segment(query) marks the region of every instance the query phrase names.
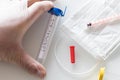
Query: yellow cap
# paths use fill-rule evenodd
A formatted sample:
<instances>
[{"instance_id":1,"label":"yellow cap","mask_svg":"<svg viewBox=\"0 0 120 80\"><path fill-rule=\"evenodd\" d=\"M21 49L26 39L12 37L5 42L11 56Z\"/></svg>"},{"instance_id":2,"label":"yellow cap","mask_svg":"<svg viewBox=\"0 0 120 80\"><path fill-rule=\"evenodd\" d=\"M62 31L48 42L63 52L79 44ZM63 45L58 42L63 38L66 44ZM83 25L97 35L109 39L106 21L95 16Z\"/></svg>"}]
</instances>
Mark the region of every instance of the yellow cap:
<instances>
[{"instance_id":1,"label":"yellow cap","mask_svg":"<svg viewBox=\"0 0 120 80\"><path fill-rule=\"evenodd\" d=\"M98 77L98 80L103 80L105 69L104 67L100 69Z\"/></svg>"}]
</instances>

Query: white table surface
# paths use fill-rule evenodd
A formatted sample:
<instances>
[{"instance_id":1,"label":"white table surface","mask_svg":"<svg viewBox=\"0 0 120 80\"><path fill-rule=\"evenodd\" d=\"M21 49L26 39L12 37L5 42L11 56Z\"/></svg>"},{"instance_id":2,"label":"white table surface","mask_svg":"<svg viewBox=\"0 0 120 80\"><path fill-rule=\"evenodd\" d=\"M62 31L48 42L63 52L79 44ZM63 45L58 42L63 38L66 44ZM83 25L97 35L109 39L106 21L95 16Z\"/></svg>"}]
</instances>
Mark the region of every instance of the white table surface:
<instances>
[{"instance_id":1,"label":"white table surface","mask_svg":"<svg viewBox=\"0 0 120 80\"><path fill-rule=\"evenodd\" d=\"M45 14L41 16L33 25L29 30L25 36L24 39L23 43L24 47L32 57L36 59L36 57L39 51L40 45L43 35L46 24L44 22L47 20L48 14ZM55 46L54 41L55 43L56 39L54 39L51 46L50 50L44 65L45 66L47 71L47 75L44 80L82 80L84 79L76 78L75 78L64 72L64 71L58 64L55 58L54 53L54 44ZM8 63L0 62L0 80L40 80L39 78L32 75L31 75L25 71L20 67L16 65L13 65ZM119 70L120 64L120 56L119 51L120 53L119 48L106 62L106 67L107 71L111 71L112 72L120 75L120 68ZM69 12L69 14L61 21L67 20L65 19L70 18L68 17L74 13L72 12L76 10L75 9L87 1L85 0L71 0L69 4L70 5L69 8L70 8L67 13ZM89 78L85 79L88 80L97 80L97 74L92 74ZM112 80L116 80L113 78L109 79ZM56 38L59 38L59 36L56 36ZM59 34L58 32L56 35ZM109 77L111 77L110 75Z\"/></svg>"}]
</instances>

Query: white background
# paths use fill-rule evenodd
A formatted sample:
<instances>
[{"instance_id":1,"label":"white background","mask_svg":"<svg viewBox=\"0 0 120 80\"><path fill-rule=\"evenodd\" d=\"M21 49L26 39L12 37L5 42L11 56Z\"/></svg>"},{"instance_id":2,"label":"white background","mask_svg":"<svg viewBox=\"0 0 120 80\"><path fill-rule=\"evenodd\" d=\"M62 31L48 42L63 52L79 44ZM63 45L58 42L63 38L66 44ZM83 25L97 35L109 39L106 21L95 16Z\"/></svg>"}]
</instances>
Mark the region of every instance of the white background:
<instances>
[{"instance_id":1,"label":"white background","mask_svg":"<svg viewBox=\"0 0 120 80\"><path fill-rule=\"evenodd\" d=\"M45 21L47 20L48 16L47 12L46 14L42 15L36 22L37 23L34 23L25 36L24 41L23 40L24 47L32 57L36 59L37 56L40 48L40 44L43 36L46 24ZM46 80L84 80L86 79L76 78L75 78L71 76L65 72L64 71L58 64L55 58L54 53L55 46L56 38L60 38L60 36L54 36L55 37L53 40L49 53L46 60L45 65L47 71L47 75L45 79ZM24 70L20 67L16 65L13 65L8 63L0 62L0 80L40 80L40 79L34 76L29 74ZM119 48L114 54L110 56L106 62L106 64L105 66L107 71L120 75L120 68L119 70L120 64L120 59ZM84 4L87 0L72 0L70 1L68 0L69 4L69 9L68 7L67 15L61 20L64 21L77 10L80 6ZM94 74L90 74L92 75L85 80L97 80L97 75L95 72ZM107 80L117 80L116 77L110 76L106 74L107 78L109 77L111 79L104 79ZM62 4L64 1L62 0L60 1L58 1ZM61 34L57 32L56 32L56 35ZM91 65L89 62L88 65ZM59 26L61 25L60 23ZM84 51L79 51L82 52ZM85 65L80 65L83 66ZM82 50L81 48L80 50ZM118 80L120 80L119 78ZM64 49L63 50L64 52Z\"/></svg>"}]
</instances>

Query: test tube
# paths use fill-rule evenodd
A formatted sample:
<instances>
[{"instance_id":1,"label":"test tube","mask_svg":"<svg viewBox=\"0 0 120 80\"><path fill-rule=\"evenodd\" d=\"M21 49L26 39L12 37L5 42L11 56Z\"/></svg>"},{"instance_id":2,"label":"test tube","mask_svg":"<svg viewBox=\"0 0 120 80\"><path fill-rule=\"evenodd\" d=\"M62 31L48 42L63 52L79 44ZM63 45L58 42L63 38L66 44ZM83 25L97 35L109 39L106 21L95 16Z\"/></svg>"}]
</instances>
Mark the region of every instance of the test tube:
<instances>
[{"instance_id":1,"label":"test tube","mask_svg":"<svg viewBox=\"0 0 120 80\"><path fill-rule=\"evenodd\" d=\"M106 68L102 67L99 72L98 76L98 80L103 80L105 71L105 69Z\"/></svg>"},{"instance_id":2,"label":"test tube","mask_svg":"<svg viewBox=\"0 0 120 80\"><path fill-rule=\"evenodd\" d=\"M120 75L110 72L105 70L105 67L104 67L100 68L100 70L98 76L98 80L120 80L120 76L119 78Z\"/></svg>"},{"instance_id":3,"label":"test tube","mask_svg":"<svg viewBox=\"0 0 120 80\"><path fill-rule=\"evenodd\" d=\"M97 21L88 23L87 26L89 28L93 28L98 27L104 25L106 25L113 22L118 21L120 20L120 13L119 15L115 15L110 17L104 18Z\"/></svg>"},{"instance_id":4,"label":"test tube","mask_svg":"<svg viewBox=\"0 0 120 80\"><path fill-rule=\"evenodd\" d=\"M48 23L48 24L44 38L42 42L40 50L38 56L38 61L42 64L44 64L45 61L50 47L52 40L54 34L58 23L60 18L61 17L54 16L56 15L51 15L50 18L49 22Z\"/></svg>"}]
</instances>

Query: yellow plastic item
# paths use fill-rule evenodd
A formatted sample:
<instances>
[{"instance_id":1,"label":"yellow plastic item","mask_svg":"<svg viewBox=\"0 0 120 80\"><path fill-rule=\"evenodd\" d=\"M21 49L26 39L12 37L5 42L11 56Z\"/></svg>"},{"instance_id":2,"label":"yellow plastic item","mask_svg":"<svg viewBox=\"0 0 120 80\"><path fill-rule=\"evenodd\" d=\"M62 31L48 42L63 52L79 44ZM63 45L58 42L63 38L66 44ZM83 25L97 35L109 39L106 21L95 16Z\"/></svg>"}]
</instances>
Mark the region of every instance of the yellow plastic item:
<instances>
[{"instance_id":1,"label":"yellow plastic item","mask_svg":"<svg viewBox=\"0 0 120 80\"><path fill-rule=\"evenodd\" d=\"M98 76L98 80L103 80L105 69L104 67L100 69Z\"/></svg>"}]
</instances>

